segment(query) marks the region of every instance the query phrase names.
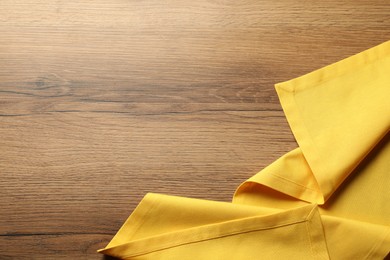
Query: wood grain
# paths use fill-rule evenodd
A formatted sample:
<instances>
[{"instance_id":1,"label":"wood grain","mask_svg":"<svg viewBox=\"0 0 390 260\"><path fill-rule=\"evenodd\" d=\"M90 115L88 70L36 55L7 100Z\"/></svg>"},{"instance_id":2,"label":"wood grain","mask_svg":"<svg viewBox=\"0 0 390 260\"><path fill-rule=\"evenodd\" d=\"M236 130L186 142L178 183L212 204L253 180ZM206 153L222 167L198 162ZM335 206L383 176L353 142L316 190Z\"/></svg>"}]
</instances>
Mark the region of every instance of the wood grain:
<instances>
[{"instance_id":1,"label":"wood grain","mask_svg":"<svg viewBox=\"0 0 390 260\"><path fill-rule=\"evenodd\" d=\"M0 259L103 259L94 251L106 245L146 192L154 192L230 202L235 187L283 154L296 146L273 87L275 83L296 77L386 41L390 35L390 6L386 0L299 1L295 0L225 1L153 1L97 0L93 1L1 0L0 5L0 177Z\"/></svg>"}]
</instances>

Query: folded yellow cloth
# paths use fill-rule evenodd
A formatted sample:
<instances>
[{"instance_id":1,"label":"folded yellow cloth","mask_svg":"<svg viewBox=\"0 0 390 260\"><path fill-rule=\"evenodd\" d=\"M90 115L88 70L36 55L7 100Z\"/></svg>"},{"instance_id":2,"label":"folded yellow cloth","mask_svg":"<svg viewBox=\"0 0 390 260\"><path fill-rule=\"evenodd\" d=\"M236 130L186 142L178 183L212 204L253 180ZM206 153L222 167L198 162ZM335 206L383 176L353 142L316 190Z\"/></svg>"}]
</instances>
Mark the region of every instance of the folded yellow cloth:
<instances>
[{"instance_id":1,"label":"folded yellow cloth","mask_svg":"<svg viewBox=\"0 0 390 260\"><path fill-rule=\"evenodd\" d=\"M99 252L122 259L384 259L390 250L390 41L382 44L353 56L290 81L276 84L276 89L286 116L299 147L283 156L238 187L231 203L218 202L148 193L108 245Z\"/></svg>"}]
</instances>

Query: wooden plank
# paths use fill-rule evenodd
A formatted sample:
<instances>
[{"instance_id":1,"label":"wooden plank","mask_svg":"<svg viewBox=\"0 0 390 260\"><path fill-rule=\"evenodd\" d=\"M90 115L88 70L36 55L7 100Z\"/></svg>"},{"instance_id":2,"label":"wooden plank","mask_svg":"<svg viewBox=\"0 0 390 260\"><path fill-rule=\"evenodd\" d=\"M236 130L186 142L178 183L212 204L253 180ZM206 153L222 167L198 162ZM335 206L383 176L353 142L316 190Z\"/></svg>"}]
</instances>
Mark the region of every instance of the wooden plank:
<instances>
[{"instance_id":1,"label":"wooden plank","mask_svg":"<svg viewBox=\"0 0 390 260\"><path fill-rule=\"evenodd\" d=\"M2 251L1 258L2 260L25 259L94 259L102 258L96 255L95 248L104 246L106 240L110 238L110 235L104 234L79 234L63 233L48 235L40 233L42 234L28 235L6 236L0 236L0 244L2 249L5 248L6 252ZM66 241L67 246L64 248L64 241ZM104 258L107 260L112 258Z\"/></svg>"},{"instance_id":2,"label":"wooden plank","mask_svg":"<svg viewBox=\"0 0 390 260\"><path fill-rule=\"evenodd\" d=\"M275 83L296 77L388 40L390 33L389 6L386 0L336 1L217 1L204 0L198 1L95 1L1 0L0 5L0 178L0 259L102 259L94 250L105 246L147 191L229 202L237 185L296 146L273 87Z\"/></svg>"}]
</instances>

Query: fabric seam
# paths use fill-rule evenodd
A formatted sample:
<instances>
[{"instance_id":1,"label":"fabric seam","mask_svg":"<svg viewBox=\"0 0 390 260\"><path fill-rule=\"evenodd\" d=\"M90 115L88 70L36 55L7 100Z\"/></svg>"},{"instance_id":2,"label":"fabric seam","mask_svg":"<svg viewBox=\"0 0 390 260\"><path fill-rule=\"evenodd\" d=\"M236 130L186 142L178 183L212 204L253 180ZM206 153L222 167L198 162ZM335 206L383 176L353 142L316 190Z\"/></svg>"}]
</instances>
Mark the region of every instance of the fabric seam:
<instances>
[{"instance_id":1,"label":"fabric seam","mask_svg":"<svg viewBox=\"0 0 390 260\"><path fill-rule=\"evenodd\" d=\"M218 239L241 234L255 232L263 230L275 229L276 228L283 227L300 224L308 221L307 220L307 219L299 221L283 224L277 225L269 227L264 228L252 229L244 230L237 232L228 233L223 235L219 235L212 237L203 239L199 239L199 240L180 243L170 246L165 246L161 248L152 250L149 251L136 254L130 254L125 256L124 258L133 257L144 255L155 252L163 250L177 247L185 245L197 243L212 240Z\"/></svg>"},{"instance_id":2,"label":"fabric seam","mask_svg":"<svg viewBox=\"0 0 390 260\"><path fill-rule=\"evenodd\" d=\"M390 234L390 228L388 228L386 233L385 234L382 238L378 239L374 245L368 253L364 259L371 259L372 257L376 252L379 247L380 249L386 239Z\"/></svg>"}]
</instances>

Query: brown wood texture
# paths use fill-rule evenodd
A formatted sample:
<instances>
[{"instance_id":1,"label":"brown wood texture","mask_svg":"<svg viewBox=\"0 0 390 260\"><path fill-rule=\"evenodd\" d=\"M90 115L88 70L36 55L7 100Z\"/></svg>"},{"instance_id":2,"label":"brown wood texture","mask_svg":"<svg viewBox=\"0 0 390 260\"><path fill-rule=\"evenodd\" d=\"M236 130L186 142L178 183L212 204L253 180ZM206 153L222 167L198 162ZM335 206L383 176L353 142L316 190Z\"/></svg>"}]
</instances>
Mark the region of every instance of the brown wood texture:
<instances>
[{"instance_id":1,"label":"brown wood texture","mask_svg":"<svg viewBox=\"0 0 390 260\"><path fill-rule=\"evenodd\" d=\"M299 76L388 40L390 35L390 6L388 0L335 0L327 1L269 0L235 1L204 0L196 1L179 0L165 1L98 0L92 1L0 0L0 259L104 259L96 251L107 243L146 193L153 192L230 202L234 189L242 182L297 145L291 133L274 90L273 84Z\"/></svg>"}]
</instances>

